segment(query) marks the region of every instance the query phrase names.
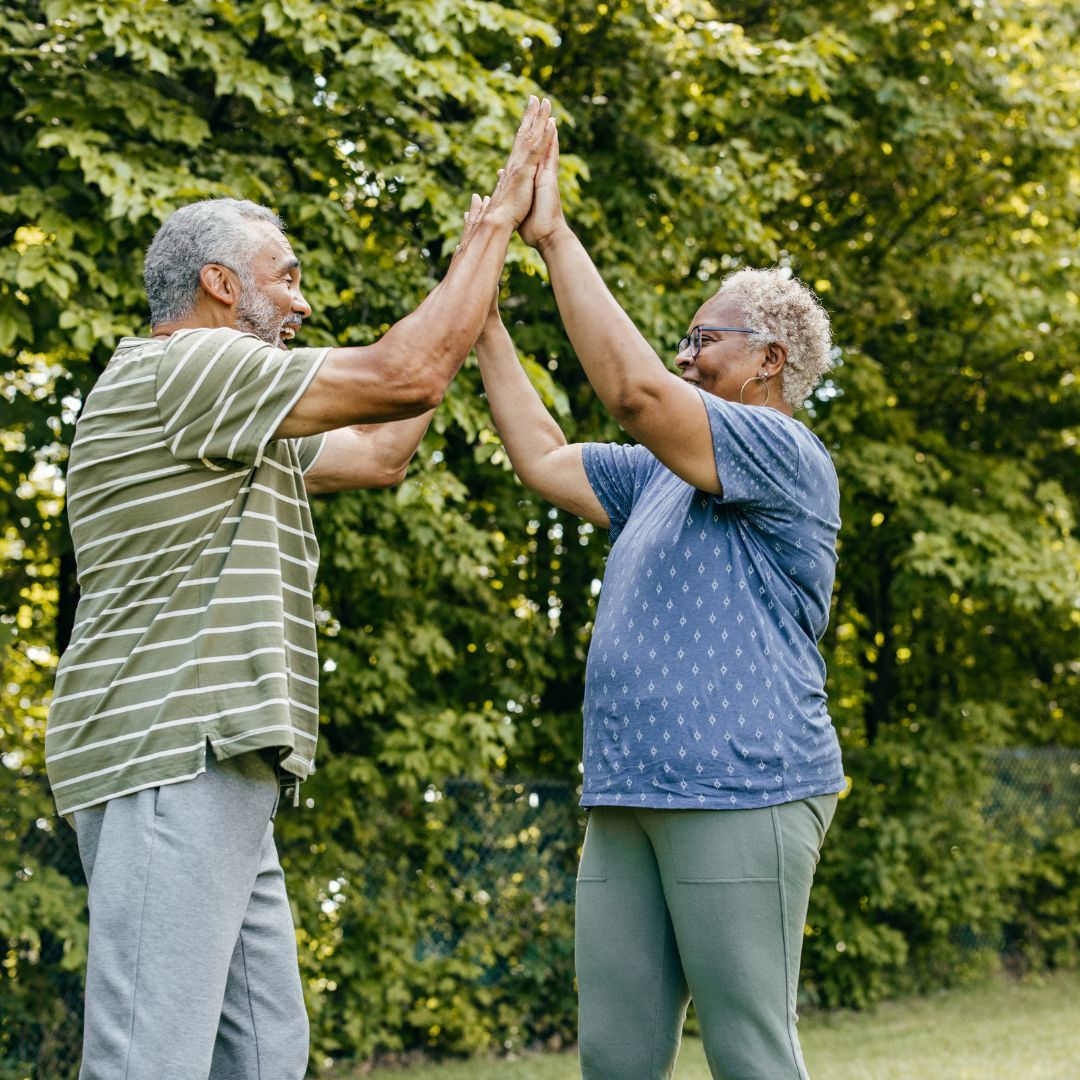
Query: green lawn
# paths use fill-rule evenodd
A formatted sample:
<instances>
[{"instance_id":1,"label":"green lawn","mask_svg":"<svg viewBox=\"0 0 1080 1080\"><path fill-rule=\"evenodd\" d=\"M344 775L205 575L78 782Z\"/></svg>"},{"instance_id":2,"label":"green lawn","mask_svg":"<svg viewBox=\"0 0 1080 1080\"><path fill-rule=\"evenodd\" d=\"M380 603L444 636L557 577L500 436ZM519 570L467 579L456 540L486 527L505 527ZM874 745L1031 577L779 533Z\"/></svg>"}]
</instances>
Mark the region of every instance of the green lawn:
<instances>
[{"instance_id":1,"label":"green lawn","mask_svg":"<svg viewBox=\"0 0 1080 1080\"><path fill-rule=\"evenodd\" d=\"M1003 982L915 999L887 1003L868 1011L810 1014L799 1024L805 1057L813 1080L1074 1080L1080 1076L1080 974L1061 974L1016 984ZM513 1061L487 1059L399 1070L383 1069L367 1075L383 1080L574 1080L579 1076L574 1053L529 1056ZM675 1073L676 1080L710 1080L700 1041L685 1041ZM334 1080L349 1080L362 1074L338 1071Z\"/></svg>"}]
</instances>

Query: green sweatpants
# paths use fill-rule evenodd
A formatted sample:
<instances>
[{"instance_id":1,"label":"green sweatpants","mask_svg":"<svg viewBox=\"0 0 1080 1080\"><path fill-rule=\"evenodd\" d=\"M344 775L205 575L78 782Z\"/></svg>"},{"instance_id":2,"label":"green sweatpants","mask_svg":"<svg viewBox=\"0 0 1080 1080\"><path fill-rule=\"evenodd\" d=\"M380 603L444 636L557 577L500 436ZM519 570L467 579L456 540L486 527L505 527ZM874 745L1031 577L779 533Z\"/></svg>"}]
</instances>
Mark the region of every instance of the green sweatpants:
<instances>
[{"instance_id":1,"label":"green sweatpants","mask_svg":"<svg viewBox=\"0 0 1080 1080\"><path fill-rule=\"evenodd\" d=\"M721 1080L807 1080L796 1028L796 999L801 951L810 889L821 846L836 807L836 794L751 810L669 810L602 807L591 809L577 883L576 963L579 994L579 1041L581 1070L584 1080L650 1080L672 1076L688 1002L693 998L712 1075Z\"/></svg>"}]
</instances>

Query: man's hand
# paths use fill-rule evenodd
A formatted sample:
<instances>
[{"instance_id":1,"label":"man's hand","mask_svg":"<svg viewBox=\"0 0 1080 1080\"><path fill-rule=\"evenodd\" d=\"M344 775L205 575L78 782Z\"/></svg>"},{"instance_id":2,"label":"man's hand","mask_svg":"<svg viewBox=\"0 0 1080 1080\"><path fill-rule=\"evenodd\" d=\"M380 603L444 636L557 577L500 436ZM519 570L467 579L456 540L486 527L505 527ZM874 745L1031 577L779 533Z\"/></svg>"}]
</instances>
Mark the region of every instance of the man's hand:
<instances>
[{"instance_id":1,"label":"man's hand","mask_svg":"<svg viewBox=\"0 0 1080 1080\"><path fill-rule=\"evenodd\" d=\"M461 242L455 250L452 262L457 259L475 233L480 221L486 213L492 197L488 195L481 200L477 194L473 194L470 206L464 215L464 222ZM501 330L503 326L498 300L499 292L498 286L492 294L485 320L480 336Z\"/></svg>"},{"instance_id":2,"label":"man's hand","mask_svg":"<svg viewBox=\"0 0 1080 1080\"><path fill-rule=\"evenodd\" d=\"M450 266L454 265L464 254L475 235L479 224L490 202L491 196L486 196L482 199L478 194L474 193L471 199L470 208L465 212L461 238L453 253ZM436 286L436 290L442 283L441 281Z\"/></svg>"},{"instance_id":3,"label":"man's hand","mask_svg":"<svg viewBox=\"0 0 1080 1080\"><path fill-rule=\"evenodd\" d=\"M540 249L562 229L566 227L558 186L559 156L558 136L555 132L535 173L532 207L518 228L522 238L529 246Z\"/></svg>"},{"instance_id":4,"label":"man's hand","mask_svg":"<svg viewBox=\"0 0 1080 1080\"><path fill-rule=\"evenodd\" d=\"M531 95L507 162L499 172L499 178L488 205L481 216L516 228L528 214L534 198L534 180L537 167L555 136L555 120L550 116L551 108L549 100L539 101Z\"/></svg>"}]
</instances>

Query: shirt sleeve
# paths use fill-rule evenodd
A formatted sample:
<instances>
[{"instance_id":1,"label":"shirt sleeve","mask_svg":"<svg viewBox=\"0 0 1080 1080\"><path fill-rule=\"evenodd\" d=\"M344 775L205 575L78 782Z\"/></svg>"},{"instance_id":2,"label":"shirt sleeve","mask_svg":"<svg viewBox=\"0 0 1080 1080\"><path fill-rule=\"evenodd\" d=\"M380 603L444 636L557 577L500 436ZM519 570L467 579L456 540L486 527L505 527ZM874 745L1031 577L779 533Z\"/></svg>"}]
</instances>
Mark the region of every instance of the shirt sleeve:
<instances>
[{"instance_id":1,"label":"shirt sleeve","mask_svg":"<svg viewBox=\"0 0 1080 1080\"><path fill-rule=\"evenodd\" d=\"M708 414L718 477L723 491L718 501L775 517L790 518L798 509L798 489L800 464L800 447L793 421L774 410L742 406L699 390Z\"/></svg>"},{"instance_id":2,"label":"shirt sleeve","mask_svg":"<svg viewBox=\"0 0 1080 1080\"><path fill-rule=\"evenodd\" d=\"M295 440L301 472L305 474L315 465L324 448L327 436L325 432L317 435L304 437Z\"/></svg>"},{"instance_id":3,"label":"shirt sleeve","mask_svg":"<svg viewBox=\"0 0 1080 1080\"><path fill-rule=\"evenodd\" d=\"M658 462L645 446L611 443L583 443L582 458L587 477L598 499L608 515L610 522L609 537L613 543L624 527L636 502Z\"/></svg>"},{"instance_id":4,"label":"shirt sleeve","mask_svg":"<svg viewBox=\"0 0 1080 1080\"><path fill-rule=\"evenodd\" d=\"M179 461L200 461L212 468L221 468L230 462L257 467L272 436L306 389L325 356L327 349L280 350L248 334L226 328L174 333L158 364L155 389L166 445Z\"/></svg>"}]
</instances>

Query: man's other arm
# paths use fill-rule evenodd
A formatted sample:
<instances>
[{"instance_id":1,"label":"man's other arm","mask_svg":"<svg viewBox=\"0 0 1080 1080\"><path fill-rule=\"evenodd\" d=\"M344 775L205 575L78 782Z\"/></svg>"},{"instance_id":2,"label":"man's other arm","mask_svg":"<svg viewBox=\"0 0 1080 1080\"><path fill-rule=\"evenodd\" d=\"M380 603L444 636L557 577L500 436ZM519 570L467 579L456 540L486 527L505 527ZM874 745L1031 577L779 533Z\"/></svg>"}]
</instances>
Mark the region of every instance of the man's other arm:
<instances>
[{"instance_id":1,"label":"man's other arm","mask_svg":"<svg viewBox=\"0 0 1080 1080\"><path fill-rule=\"evenodd\" d=\"M324 446L316 461L304 476L306 490L312 495L339 491L389 487L399 483L405 478L407 467L426 431L435 410L429 410L419 416L404 420L379 424L350 426L327 432Z\"/></svg>"}]
</instances>

